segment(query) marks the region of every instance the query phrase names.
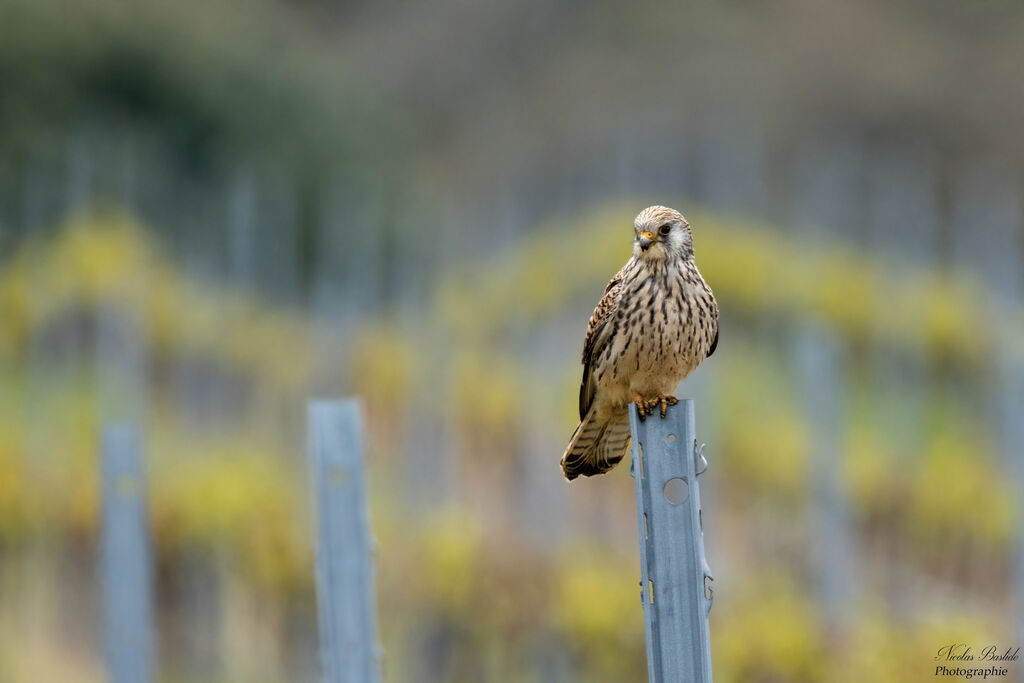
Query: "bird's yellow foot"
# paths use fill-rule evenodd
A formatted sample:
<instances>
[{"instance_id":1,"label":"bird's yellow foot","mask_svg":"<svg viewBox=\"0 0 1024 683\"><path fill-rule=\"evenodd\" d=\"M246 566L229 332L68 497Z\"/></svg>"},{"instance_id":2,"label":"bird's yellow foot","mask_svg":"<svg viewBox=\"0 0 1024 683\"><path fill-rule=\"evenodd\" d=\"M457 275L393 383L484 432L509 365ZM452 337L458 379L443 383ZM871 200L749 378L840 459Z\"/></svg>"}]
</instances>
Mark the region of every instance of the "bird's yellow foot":
<instances>
[{"instance_id":1,"label":"bird's yellow foot","mask_svg":"<svg viewBox=\"0 0 1024 683\"><path fill-rule=\"evenodd\" d=\"M654 415L653 414L655 406L660 406L660 416L662 419L666 418L668 406L673 406L678 403L678 399L673 396L668 396L660 394L656 397L648 402L648 414Z\"/></svg>"},{"instance_id":2,"label":"bird's yellow foot","mask_svg":"<svg viewBox=\"0 0 1024 683\"><path fill-rule=\"evenodd\" d=\"M647 415L653 415L653 407L651 403L643 398L639 393L634 392L633 396L634 400L633 401L637 408L637 414L640 421L643 422Z\"/></svg>"}]
</instances>

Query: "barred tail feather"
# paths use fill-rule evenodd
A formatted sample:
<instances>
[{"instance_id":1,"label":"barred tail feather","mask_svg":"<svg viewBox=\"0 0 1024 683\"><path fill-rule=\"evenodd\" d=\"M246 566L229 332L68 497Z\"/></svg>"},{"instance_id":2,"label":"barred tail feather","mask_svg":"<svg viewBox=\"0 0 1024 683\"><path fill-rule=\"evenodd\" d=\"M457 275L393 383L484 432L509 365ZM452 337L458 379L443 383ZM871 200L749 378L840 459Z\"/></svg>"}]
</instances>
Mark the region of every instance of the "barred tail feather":
<instances>
[{"instance_id":1,"label":"barred tail feather","mask_svg":"<svg viewBox=\"0 0 1024 683\"><path fill-rule=\"evenodd\" d=\"M613 419L607 426L602 440L603 446L602 461L605 465L603 471L609 470L621 461L627 450L631 435L628 417Z\"/></svg>"},{"instance_id":2,"label":"barred tail feather","mask_svg":"<svg viewBox=\"0 0 1024 683\"><path fill-rule=\"evenodd\" d=\"M628 419L620 418L597 417L593 408L576 429L561 460L561 465L564 476L570 481L579 476L591 476L604 473L612 468L622 459L629 441L630 433Z\"/></svg>"}]
</instances>

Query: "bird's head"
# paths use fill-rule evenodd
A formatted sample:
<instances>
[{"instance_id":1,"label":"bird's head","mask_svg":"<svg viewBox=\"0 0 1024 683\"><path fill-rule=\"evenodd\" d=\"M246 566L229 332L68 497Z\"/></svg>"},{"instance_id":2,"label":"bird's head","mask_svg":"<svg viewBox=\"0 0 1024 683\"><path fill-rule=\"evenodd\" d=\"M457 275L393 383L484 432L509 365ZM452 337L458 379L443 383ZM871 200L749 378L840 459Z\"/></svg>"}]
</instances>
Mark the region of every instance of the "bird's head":
<instances>
[{"instance_id":1,"label":"bird's head","mask_svg":"<svg viewBox=\"0 0 1024 683\"><path fill-rule=\"evenodd\" d=\"M688 222L678 211L664 206L651 206L640 212L635 219L634 224L635 236L633 253L635 258L647 261L668 261L693 258L692 234Z\"/></svg>"}]
</instances>

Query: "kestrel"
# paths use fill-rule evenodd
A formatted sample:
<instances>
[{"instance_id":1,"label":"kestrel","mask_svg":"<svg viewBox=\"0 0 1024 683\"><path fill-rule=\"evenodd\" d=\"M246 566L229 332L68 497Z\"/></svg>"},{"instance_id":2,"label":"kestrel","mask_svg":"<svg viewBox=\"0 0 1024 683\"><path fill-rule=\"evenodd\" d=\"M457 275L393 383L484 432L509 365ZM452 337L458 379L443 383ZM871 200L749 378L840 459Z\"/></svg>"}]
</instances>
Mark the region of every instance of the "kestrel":
<instances>
[{"instance_id":1,"label":"kestrel","mask_svg":"<svg viewBox=\"0 0 1024 683\"><path fill-rule=\"evenodd\" d=\"M567 480L604 473L621 461L629 441L628 404L636 403L641 421L658 406L663 419L669 406L679 402L670 392L716 349L718 340L718 304L695 264L691 229L685 218L676 210L662 206L650 206L636 216L632 257L607 285L603 296L590 318L582 354L584 368L579 397L580 421L562 458L561 467Z\"/></svg>"}]
</instances>

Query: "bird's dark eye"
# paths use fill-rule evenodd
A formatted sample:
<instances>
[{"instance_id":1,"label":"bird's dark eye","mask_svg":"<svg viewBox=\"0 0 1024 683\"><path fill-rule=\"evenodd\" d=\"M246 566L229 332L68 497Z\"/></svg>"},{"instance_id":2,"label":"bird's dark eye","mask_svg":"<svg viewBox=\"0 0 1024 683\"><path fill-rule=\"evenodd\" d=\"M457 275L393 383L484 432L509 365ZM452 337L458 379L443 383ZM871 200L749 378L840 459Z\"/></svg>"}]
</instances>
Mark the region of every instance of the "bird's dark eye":
<instances>
[{"instance_id":1,"label":"bird's dark eye","mask_svg":"<svg viewBox=\"0 0 1024 683\"><path fill-rule=\"evenodd\" d=\"M667 224L663 225L659 228L659 234L663 236L668 235L671 229L671 225Z\"/></svg>"}]
</instances>

